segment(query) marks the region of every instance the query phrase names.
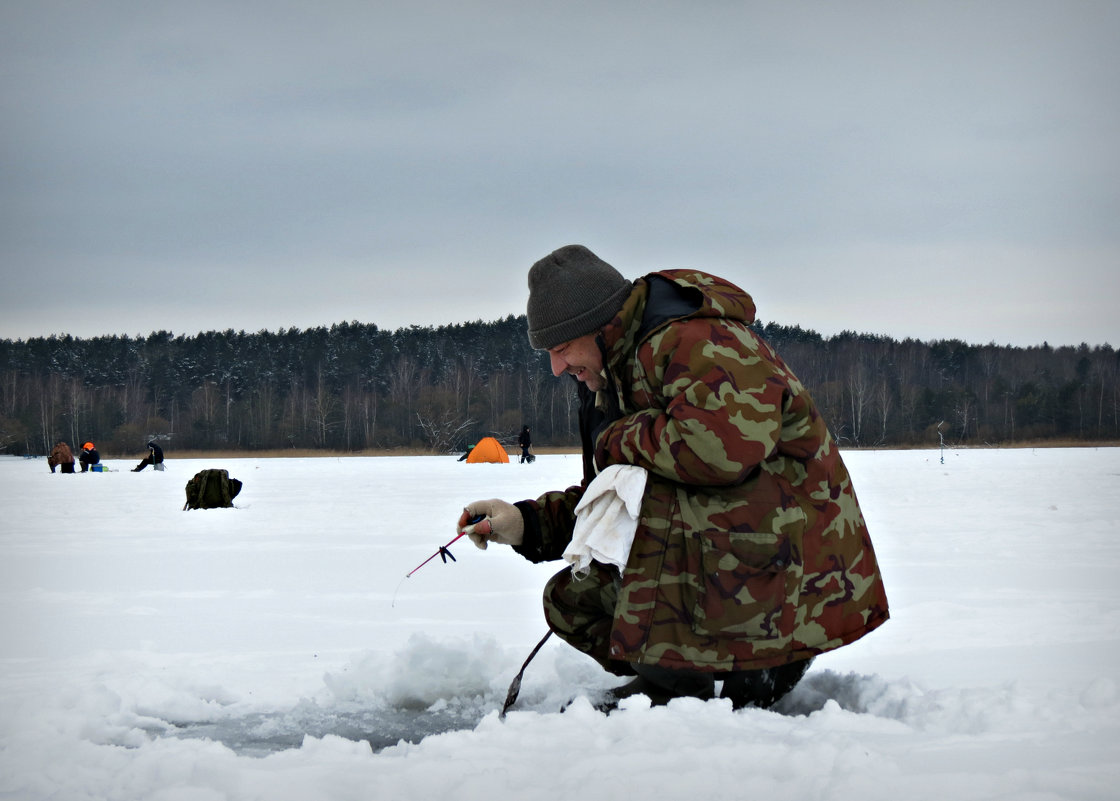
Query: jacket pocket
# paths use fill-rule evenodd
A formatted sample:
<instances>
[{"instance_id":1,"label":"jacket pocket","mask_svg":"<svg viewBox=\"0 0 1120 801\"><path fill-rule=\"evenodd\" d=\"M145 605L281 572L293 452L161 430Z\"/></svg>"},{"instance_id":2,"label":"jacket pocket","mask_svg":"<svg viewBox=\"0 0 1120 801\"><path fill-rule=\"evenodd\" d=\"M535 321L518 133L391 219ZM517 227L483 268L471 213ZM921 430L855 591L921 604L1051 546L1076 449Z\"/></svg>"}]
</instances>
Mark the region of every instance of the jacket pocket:
<instances>
[{"instance_id":1,"label":"jacket pocket","mask_svg":"<svg viewBox=\"0 0 1120 801\"><path fill-rule=\"evenodd\" d=\"M800 585L793 541L799 541L802 526L794 524L795 532L786 529L770 532L744 532L709 530L695 532L690 538L697 570L692 583L692 627L697 634L714 637L771 640L789 637L792 633Z\"/></svg>"}]
</instances>

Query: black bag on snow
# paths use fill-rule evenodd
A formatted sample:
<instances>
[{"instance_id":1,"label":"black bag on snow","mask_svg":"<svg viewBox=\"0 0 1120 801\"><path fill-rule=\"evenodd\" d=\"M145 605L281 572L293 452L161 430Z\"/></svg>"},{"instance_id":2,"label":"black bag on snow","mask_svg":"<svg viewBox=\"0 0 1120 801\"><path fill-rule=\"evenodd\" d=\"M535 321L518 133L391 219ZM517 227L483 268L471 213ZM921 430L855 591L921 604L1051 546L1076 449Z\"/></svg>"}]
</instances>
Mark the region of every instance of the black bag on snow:
<instances>
[{"instance_id":1,"label":"black bag on snow","mask_svg":"<svg viewBox=\"0 0 1120 801\"><path fill-rule=\"evenodd\" d=\"M233 506L232 499L237 496L242 487L242 482L234 478L230 478L226 469L207 469L197 473L185 486L186 502L183 509L195 509L228 508Z\"/></svg>"}]
</instances>

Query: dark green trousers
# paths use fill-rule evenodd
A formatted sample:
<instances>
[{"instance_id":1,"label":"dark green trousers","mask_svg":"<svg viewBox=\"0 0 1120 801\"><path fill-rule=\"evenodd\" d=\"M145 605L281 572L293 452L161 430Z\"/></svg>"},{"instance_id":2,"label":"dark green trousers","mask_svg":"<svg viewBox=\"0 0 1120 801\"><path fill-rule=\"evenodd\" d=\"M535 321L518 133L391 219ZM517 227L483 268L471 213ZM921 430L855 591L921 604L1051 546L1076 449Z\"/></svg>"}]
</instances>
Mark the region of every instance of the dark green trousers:
<instances>
[{"instance_id":1,"label":"dark green trousers","mask_svg":"<svg viewBox=\"0 0 1120 801\"><path fill-rule=\"evenodd\" d=\"M699 683L723 679L722 697L731 699L735 708L750 706L769 708L794 687L806 672L812 660L804 660L766 669L714 673L696 670L677 670L655 666L635 665L610 658L610 636L621 584L621 576L615 568L593 562L588 576L578 579L568 566L553 576L546 585L543 598L546 621L553 632L576 649L590 656L612 674L620 676L638 675L663 687L671 692L680 687L689 687L690 691L682 694L700 694L693 691Z\"/></svg>"}]
</instances>

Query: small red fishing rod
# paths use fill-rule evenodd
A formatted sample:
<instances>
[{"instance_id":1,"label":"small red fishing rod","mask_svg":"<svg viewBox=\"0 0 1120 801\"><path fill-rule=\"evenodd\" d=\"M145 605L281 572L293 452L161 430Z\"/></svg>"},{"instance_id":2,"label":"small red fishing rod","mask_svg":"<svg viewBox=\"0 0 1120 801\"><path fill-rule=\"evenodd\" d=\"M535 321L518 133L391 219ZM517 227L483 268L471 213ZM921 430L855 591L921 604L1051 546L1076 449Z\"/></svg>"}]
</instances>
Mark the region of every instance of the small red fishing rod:
<instances>
[{"instance_id":1,"label":"small red fishing rod","mask_svg":"<svg viewBox=\"0 0 1120 801\"><path fill-rule=\"evenodd\" d=\"M438 555L445 564L449 558L453 561L457 561L448 548L468 533L464 530L445 545L441 546L438 550L411 571L404 576L394 592L391 606L395 606L395 599L403 582L431 561ZM485 519L485 515L477 515L466 520L468 525L477 524Z\"/></svg>"},{"instance_id":2,"label":"small red fishing rod","mask_svg":"<svg viewBox=\"0 0 1120 801\"><path fill-rule=\"evenodd\" d=\"M408 578L439 555L445 564L449 558L452 562L457 561L453 555L449 550L450 546L468 533L464 530L445 545L439 547L439 549L406 575L405 578ZM477 524L485 519L485 515L478 515L467 519L467 525Z\"/></svg>"}]
</instances>

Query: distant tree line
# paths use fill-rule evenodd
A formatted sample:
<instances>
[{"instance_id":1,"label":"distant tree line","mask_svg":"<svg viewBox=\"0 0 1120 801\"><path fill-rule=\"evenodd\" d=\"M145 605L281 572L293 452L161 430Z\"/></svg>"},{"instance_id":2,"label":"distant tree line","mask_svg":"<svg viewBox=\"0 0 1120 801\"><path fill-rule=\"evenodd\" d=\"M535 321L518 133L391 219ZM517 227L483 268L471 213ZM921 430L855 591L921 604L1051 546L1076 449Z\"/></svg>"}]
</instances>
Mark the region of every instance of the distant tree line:
<instances>
[{"instance_id":1,"label":"distant tree line","mask_svg":"<svg viewBox=\"0 0 1120 801\"><path fill-rule=\"evenodd\" d=\"M233 450L316 449L345 452L406 448L441 453L464 450L488 434L512 448L521 425L529 425L538 445L576 445L574 384L551 376L548 357L528 346L524 315L498 321L387 330L354 322L324 327L248 333L229 330L183 337L162 330L145 337L110 336L82 339L66 336L0 341L0 450L12 454L45 454L59 438L74 444L93 439L104 453L137 453L153 438L180 450ZM768 323L755 326L809 387L839 442L847 446L905 446L938 443L995 445L1048 440L1096 441L1120 439L1120 354L1110 346L1049 347L976 346L955 340L923 342L847 332L828 338L801 328Z\"/></svg>"}]
</instances>

